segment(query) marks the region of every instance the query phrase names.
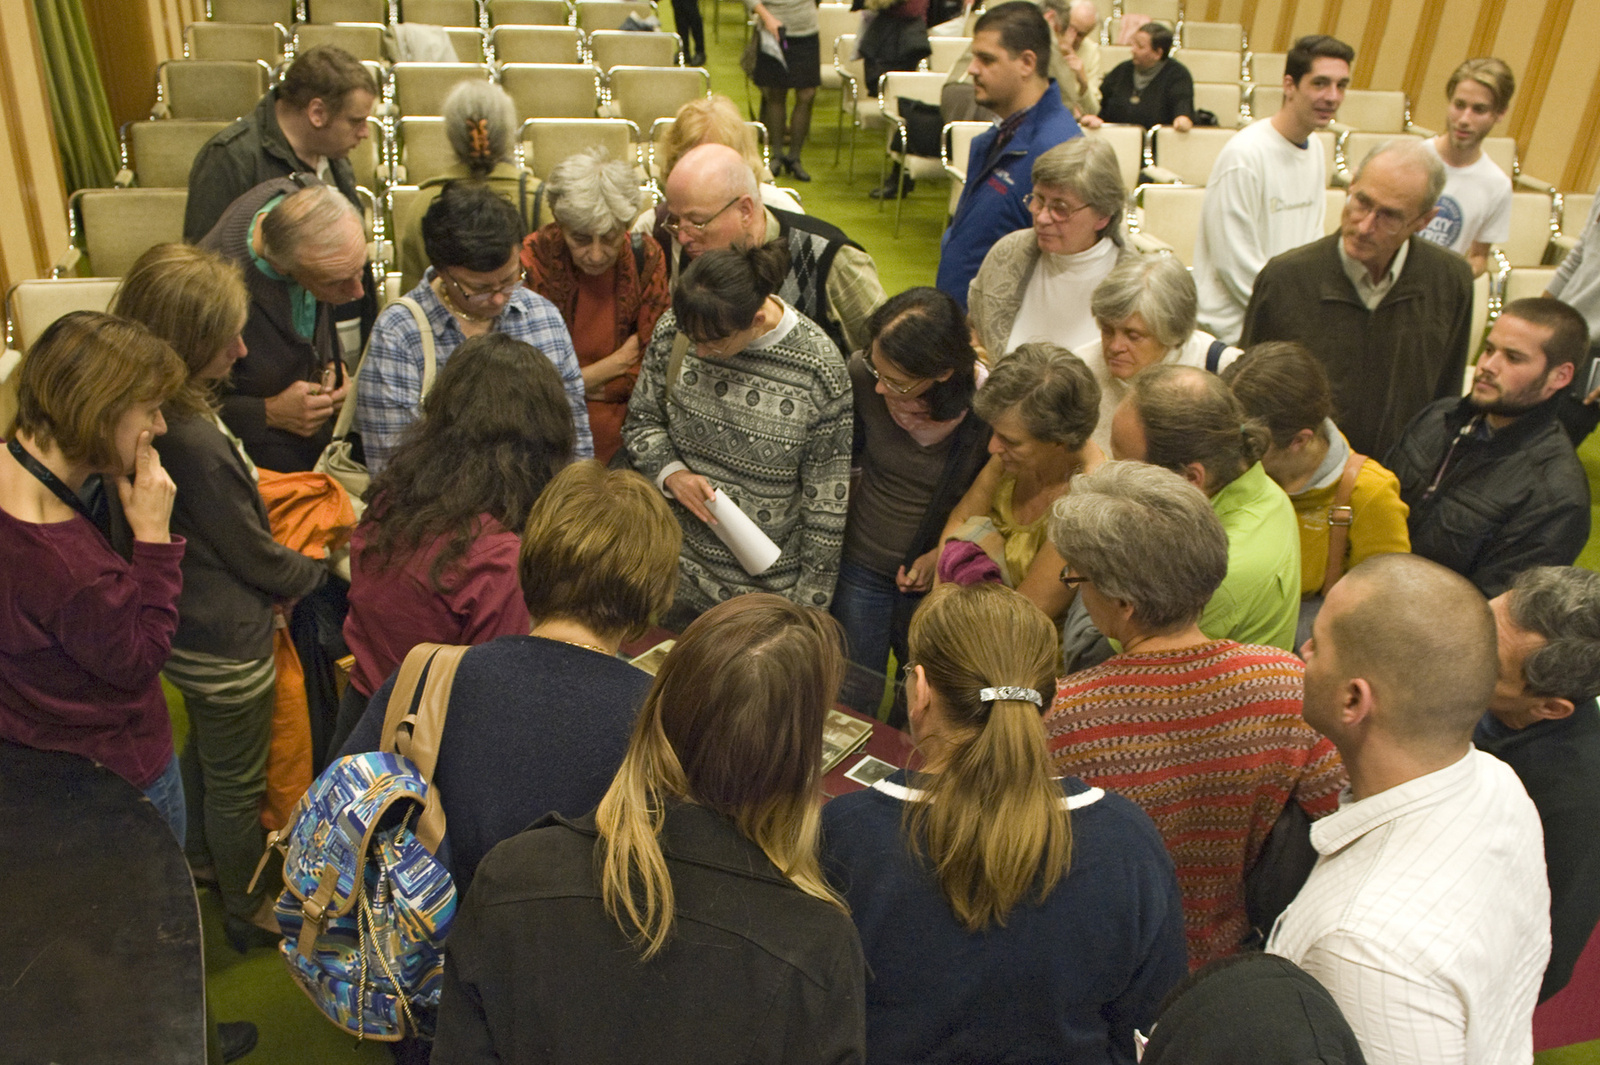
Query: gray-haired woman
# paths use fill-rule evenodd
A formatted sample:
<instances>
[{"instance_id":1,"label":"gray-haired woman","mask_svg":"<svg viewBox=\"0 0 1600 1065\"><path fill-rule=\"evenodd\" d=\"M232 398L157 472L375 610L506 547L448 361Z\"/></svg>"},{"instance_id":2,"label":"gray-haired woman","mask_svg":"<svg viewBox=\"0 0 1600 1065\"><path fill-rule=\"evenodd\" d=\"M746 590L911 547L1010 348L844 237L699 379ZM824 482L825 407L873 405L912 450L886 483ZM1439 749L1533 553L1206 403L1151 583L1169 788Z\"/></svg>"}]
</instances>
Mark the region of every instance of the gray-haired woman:
<instances>
[{"instance_id":1,"label":"gray-haired woman","mask_svg":"<svg viewBox=\"0 0 1600 1065\"><path fill-rule=\"evenodd\" d=\"M1024 342L1048 342L1075 352L1100 336L1090 309L1090 294L1117 265L1135 254L1124 245L1121 228L1127 192L1115 153L1106 141L1082 136L1057 146L1039 156L1032 169L1032 191L1028 200L1033 222L1032 228L1014 232L996 241L969 287L968 304L972 325L991 360L997 362Z\"/></svg>"},{"instance_id":2,"label":"gray-haired woman","mask_svg":"<svg viewBox=\"0 0 1600 1065\"><path fill-rule=\"evenodd\" d=\"M1109 454L1111 416L1128 391L1128 382L1140 371L1155 363L1193 366L1219 372L1243 353L1196 327L1197 295L1192 277L1180 261L1169 254L1130 257L1111 271L1093 292L1089 306L1101 339L1074 350L1092 371L1101 389L1100 419L1093 440Z\"/></svg>"},{"instance_id":3,"label":"gray-haired woman","mask_svg":"<svg viewBox=\"0 0 1600 1065\"><path fill-rule=\"evenodd\" d=\"M396 226L400 234L399 262L402 275L401 292L410 292L420 281L429 264L421 234L421 220L447 181L467 179L481 180L520 209L529 232L551 219L547 203L540 206L540 181L516 165L514 154L519 125L513 101L502 88L488 81L473 80L460 82L447 96L442 107L444 131L457 160L441 172L418 181L419 191Z\"/></svg>"},{"instance_id":4,"label":"gray-haired woman","mask_svg":"<svg viewBox=\"0 0 1600 1065\"><path fill-rule=\"evenodd\" d=\"M522 253L527 286L555 304L571 334L583 374L597 459L608 462L621 445L620 433L643 351L669 301L665 255L655 241L627 230L642 208L642 196L629 165L609 158L604 148L593 148L563 160L550 174L544 196L556 220L526 237Z\"/></svg>"}]
</instances>

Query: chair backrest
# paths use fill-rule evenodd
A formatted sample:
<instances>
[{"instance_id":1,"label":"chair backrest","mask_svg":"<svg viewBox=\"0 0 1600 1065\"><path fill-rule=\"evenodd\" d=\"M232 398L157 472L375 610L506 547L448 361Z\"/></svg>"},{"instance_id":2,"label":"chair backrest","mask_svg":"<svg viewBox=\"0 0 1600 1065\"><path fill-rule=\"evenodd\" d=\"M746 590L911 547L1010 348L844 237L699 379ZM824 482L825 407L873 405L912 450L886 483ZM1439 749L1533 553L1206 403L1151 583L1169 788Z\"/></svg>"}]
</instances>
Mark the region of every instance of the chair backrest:
<instances>
[{"instance_id":1,"label":"chair backrest","mask_svg":"<svg viewBox=\"0 0 1600 1065\"><path fill-rule=\"evenodd\" d=\"M1555 219L1552 198L1543 192L1515 191L1512 195L1510 238L1498 246L1512 267L1534 267L1542 265L1554 231Z\"/></svg>"},{"instance_id":2,"label":"chair backrest","mask_svg":"<svg viewBox=\"0 0 1600 1065\"><path fill-rule=\"evenodd\" d=\"M275 23L287 27L295 21L295 0L210 0L210 13L213 20L219 22L248 23Z\"/></svg>"},{"instance_id":3,"label":"chair backrest","mask_svg":"<svg viewBox=\"0 0 1600 1065\"><path fill-rule=\"evenodd\" d=\"M1184 48L1174 52L1173 57L1189 70L1194 82L1237 84L1242 78L1242 60L1238 50L1225 51Z\"/></svg>"},{"instance_id":4,"label":"chair backrest","mask_svg":"<svg viewBox=\"0 0 1600 1065\"><path fill-rule=\"evenodd\" d=\"M963 37L930 37L929 42L932 54L925 60L927 71L948 74L957 62L971 47L971 38Z\"/></svg>"},{"instance_id":5,"label":"chair backrest","mask_svg":"<svg viewBox=\"0 0 1600 1065\"><path fill-rule=\"evenodd\" d=\"M1556 273L1556 267L1523 266L1512 268L1506 275L1502 297L1504 305L1519 299L1540 297L1548 288Z\"/></svg>"},{"instance_id":6,"label":"chair backrest","mask_svg":"<svg viewBox=\"0 0 1600 1065\"><path fill-rule=\"evenodd\" d=\"M306 22L323 23L344 22L389 23L388 0L305 0Z\"/></svg>"},{"instance_id":7,"label":"chair backrest","mask_svg":"<svg viewBox=\"0 0 1600 1065\"><path fill-rule=\"evenodd\" d=\"M1339 230L1341 225L1342 213L1347 197L1347 191L1342 188L1329 188L1324 190L1325 200L1325 211L1323 231L1324 235L1329 235Z\"/></svg>"},{"instance_id":8,"label":"chair backrest","mask_svg":"<svg viewBox=\"0 0 1600 1065\"><path fill-rule=\"evenodd\" d=\"M819 52L824 66L831 66L831 50L833 41L842 34L857 32L860 24L860 13L853 10L849 3L823 2L818 5L817 12L819 27Z\"/></svg>"},{"instance_id":9,"label":"chair backrest","mask_svg":"<svg viewBox=\"0 0 1600 1065\"><path fill-rule=\"evenodd\" d=\"M946 76L938 72L915 72L891 71L884 74L879 101L884 114L892 121L899 116L899 100L904 97L935 105L939 104Z\"/></svg>"},{"instance_id":10,"label":"chair backrest","mask_svg":"<svg viewBox=\"0 0 1600 1065\"><path fill-rule=\"evenodd\" d=\"M1247 99L1252 120L1270 117L1276 114L1281 108L1283 97L1283 90L1281 80L1273 82L1254 82L1248 94Z\"/></svg>"},{"instance_id":11,"label":"chair backrest","mask_svg":"<svg viewBox=\"0 0 1600 1065\"><path fill-rule=\"evenodd\" d=\"M186 187L194 157L207 141L231 124L228 120L194 120L169 119L133 122L124 128L124 143L137 184L143 187Z\"/></svg>"},{"instance_id":12,"label":"chair backrest","mask_svg":"<svg viewBox=\"0 0 1600 1065\"><path fill-rule=\"evenodd\" d=\"M657 148L670 133L675 121L675 116L656 119L646 132L647 142L640 146L639 152L643 167L648 177L659 184L664 182L666 175L663 171L664 160L658 155ZM765 126L757 121L746 121L745 125L754 137L763 166L770 168L770 148Z\"/></svg>"},{"instance_id":13,"label":"chair backrest","mask_svg":"<svg viewBox=\"0 0 1600 1065\"><path fill-rule=\"evenodd\" d=\"M709 73L703 68L671 68L619 66L610 70L607 80L610 98L617 116L631 121L641 130L648 130L657 119L675 115L684 104L710 94Z\"/></svg>"},{"instance_id":14,"label":"chair backrest","mask_svg":"<svg viewBox=\"0 0 1600 1065\"><path fill-rule=\"evenodd\" d=\"M501 65L500 83L513 100L519 117L554 118L594 118L599 101L599 93L596 74L592 66L584 64L530 64L515 63Z\"/></svg>"},{"instance_id":15,"label":"chair backrest","mask_svg":"<svg viewBox=\"0 0 1600 1065\"><path fill-rule=\"evenodd\" d=\"M1281 88L1286 66L1286 53L1272 52L1250 52L1246 60L1246 69L1248 80L1254 84Z\"/></svg>"},{"instance_id":16,"label":"chair backrest","mask_svg":"<svg viewBox=\"0 0 1600 1065\"><path fill-rule=\"evenodd\" d=\"M1595 193L1574 193L1563 193L1563 204L1560 222L1562 235L1578 240L1585 227L1595 199Z\"/></svg>"},{"instance_id":17,"label":"chair backrest","mask_svg":"<svg viewBox=\"0 0 1600 1065\"><path fill-rule=\"evenodd\" d=\"M1169 26L1177 23L1181 17L1182 9L1182 0L1126 0L1120 7L1123 14L1137 14L1148 15L1152 19L1166 22Z\"/></svg>"},{"instance_id":18,"label":"chair backrest","mask_svg":"<svg viewBox=\"0 0 1600 1065\"><path fill-rule=\"evenodd\" d=\"M368 135L349 154L348 159L351 164L356 185L369 190L380 189L383 182L379 174L379 166L384 161L385 131L381 120L369 117L367 121Z\"/></svg>"},{"instance_id":19,"label":"chair backrest","mask_svg":"<svg viewBox=\"0 0 1600 1065\"><path fill-rule=\"evenodd\" d=\"M458 161L447 137L443 118L427 116L409 116L398 119L396 126L396 139L399 162L404 169L396 173L396 180L412 184L418 184L443 172Z\"/></svg>"},{"instance_id":20,"label":"chair backrest","mask_svg":"<svg viewBox=\"0 0 1600 1065\"><path fill-rule=\"evenodd\" d=\"M1131 191L1138 183L1138 177L1142 166L1143 138L1145 131L1137 125L1121 124L1106 124L1096 129L1085 131L1088 136L1098 137L1107 141L1116 153L1124 186Z\"/></svg>"},{"instance_id":21,"label":"chair backrest","mask_svg":"<svg viewBox=\"0 0 1600 1065\"><path fill-rule=\"evenodd\" d=\"M1139 186L1135 193L1140 231L1151 235L1166 243L1185 266L1192 266L1205 191L1202 186L1150 184Z\"/></svg>"},{"instance_id":22,"label":"chair backrest","mask_svg":"<svg viewBox=\"0 0 1600 1065\"><path fill-rule=\"evenodd\" d=\"M612 157L636 165L634 145L639 136L632 124L622 119L589 117L585 118L530 118L522 125L523 165L543 182L558 163L568 157L590 147L604 146Z\"/></svg>"},{"instance_id":23,"label":"chair backrest","mask_svg":"<svg viewBox=\"0 0 1600 1065\"><path fill-rule=\"evenodd\" d=\"M1335 183L1336 167L1338 151L1337 144L1338 135L1332 130L1318 130L1311 135L1322 144L1323 151L1325 178L1325 184L1330 187Z\"/></svg>"},{"instance_id":24,"label":"chair backrest","mask_svg":"<svg viewBox=\"0 0 1600 1065\"><path fill-rule=\"evenodd\" d=\"M834 65L842 74L853 79L854 89L854 99L858 103L871 97L865 82L864 62L857 53L857 34L848 32L837 37L834 43Z\"/></svg>"},{"instance_id":25,"label":"chair backrest","mask_svg":"<svg viewBox=\"0 0 1600 1065\"><path fill-rule=\"evenodd\" d=\"M1184 183L1205 186L1215 160L1233 135L1233 130L1197 127L1185 132L1179 132L1166 125L1153 130L1154 164L1179 175Z\"/></svg>"},{"instance_id":26,"label":"chair backrest","mask_svg":"<svg viewBox=\"0 0 1600 1065\"><path fill-rule=\"evenodd\" d=\"M1336 135L1340 160L1346 173L1352 176L1361 163L1372 150L1382 144L1392 140L1405 139L1421 139L1412 135L1365 131L1352 129Z\"/></svg>"},{"instance_id":27,"label":"chair backrest","mask_svg":"<svg viewBox=\"0 0 1600 1065\"><path fill-rule=\"evenodd\" d=\"M389 216L389 236L398 249L404 235L405 222L411 218L411 206L422 190L415 184L391 185L386 192L387 212Z\"/></svg>"},{"instance_id":28,"label":"chair backrest","mask_svg":"<svg viewBox=\"0 0 1600 1065\"><path fill-rule=\"evenodd\" d=\"M443 101L452 89L462 81L489 79L489 69L485 64L400 62L393 65L391 75L396 106L400 115L441 115Z\"/></svg>"},{"instance_id":29,"label":"chair backrest","mask_svg":"<svg viewBox=\"0 0 1600 1065\"><path fill-rule=\"evenodd\" d=\"M295 26L294 49L297 54L315 46L328 45L339 47L361 61L381 62L384 58L383 51L383 26L376 23L336 23L320 24L306 23Z\"/></svg>"},{"instance_id":30,"label":"chair backrest","mask_svg":"<svg viewBox=\"0 0 1600 1065\"><path fill-rule=\"evenodd\" d=\"M947 124L944 148L946 155L944 162L954 171L953 176L963 180L967 170L973 141L984 132L992 127L992 123L973 121L955 121Z\"/></svg>"},{"instance_id":31,"label":"chair backrest","mask_svg":"<svg viewBox=\"0 0 1600 1065\"><path fill-rule=\"evenodd\" d=\"M17 282L6 295L7 346L26 352L48 325L64 314L80 310L104 312L110 307L120 278L87 278L33 279Z\"/></svg>"},{"instance_id":32,"label":"chair backrest","mask_svg":"<svg viewBox=\"0 0 1600 1065\"><path fill-rule=\"evenodd\" d=\"M262 61L198 60L173 60L160 64L159 76L164 85L163 98L170 117L192 119L234 119L253 110L270 83L270 68Z\"/></svg>"},{"instance_id":33,"label":"chair backrest","mask_svg":"<svg viewBox=\"0 0 1600 1065\"><path fill-rule=\"evenodd\" d=\"M587 34L600 29L617 30L632 15L642 20L654 13L654 4L629 0L579 0L576 4L576 25Z\"/></svg>"},{"instance_id":34,"label":"chair backrest","mask_svg":"<svg viewBox=\"0 0 1600 1065\"><path fill-rule=\"evenodd\" d=\"M488 0L488 16L491 25L572 25L574 11L567 0Z\"/></svg>"},{"instance_id":35,"label":"chair backrest","mask_svg":"<svg viewBox=\"0 0 1600 1065\"><path fill-rule=\"evenodd\" d=\"M1216 116L1219 128L1233 130L1241 125L1242 86L1236 83L1230 84L1196 83L1194 87L1194 104L1196 108L1210 111Z\"/></svg>"},{"instance_id":36,"label":"chair backrest","mask_svg":"<svg viewBox=\"0 0 1600 1065\"><path fill-rule=\"evenodd\" d=\"M1131 50L1129 46L1113 44L1102 44L1100 48L1102 63L1102 69L1108 73L1117 66L1131 59Z\"/></svg>"},{"instance_id":37,"label":"chair backrest","mask_svg":"<svg viewBox=\"0 0 1600 1065\"><path fill-rule=\"evenodd\" d=\"M501 25L491 30L490 45L497 63L541 63L572 64L580 62L582 58L581 36L577 28L555 25Z\"/></svg>"},{"instance_id":38,"label":"chair backrest","mask_svg":"<svg viewBox=\"0 0 1600 1065\"><path fill-rule=\"evenodd\" d=\"M1482 151L1509 177L1515 177L1517 162L1517 151L1515 138L1507 136L1487 137L1482 143Z\"/></svg>"},{"instance_id":39,"label":"chair backrest","mask_svg":"<svg viewBox=\"0 0 1600 1065\"><path fill-rule=\"evenodd\" d=\"M187 187L173 188L103 189L83 189L73 194L69 208L76 215L76 227L89 262L89 275L100 277L120 277L147 248L159 243L182 241Z\"/></svg>"},{"instance_id":40,"label":"chair backrest","mask_svg":"<svg viewBox=\"0 0 1600 1065\"><path fill-rule=\"evenodd\" d=\"M400 17L402 21L450 27L478 27L480 20L478 0L400 0Z\"/></svg>"},{"instance_id":41,"label":"chair backrest","mask_svg":"<svg viewBox=\"0 0 1600 1065\"><path fill-rule=\"evenodd\" d=\"M1362 90L1352 89L1347 92L1336 119L1342 124L1356 130L1385 133L1400 133L1406 130L1409 105L1406 94L1398 90Z\"/></svg>"},{"instance_id":42,"label":"chair backrest","mask_svg":"<svg viewBox=\"0 0 1600 1065\"><path fill-rule=\"evenodd\" d=\"M444 28L459 62L482 63L487 59L485 33L479 28L451 26Z\"/></svg>"},{"instance_id":43,"label":"chair backrest","mask_svg":"<svg viewBox=\"0 0 1600 1065\"><path fill-rule=\"evenodd\" d=\"M1191 49L1228 50L1238 53L1243 50L1245 38L1242 24L1229 22L1193 22L1186 20L1180 23L1178 36L1183 50Z\"/></svg>"},{"instance_id":44,"label":"chair backrest","mask_svg":"<svg viewBox=\"0 0 1600 1065\"><path fill-rule=\"evenodd\" d=\"M587 37L588 50L594 66L603 73L619 66L672 67L678 64L682 46L677 35L668 31L647 33L617 30L596 30Z\"/></svg>"},{"instance_id":45,"label":"chair backrest","mask_svg":"<svg viewBox=\"0 0 1600 1065\"><path fill-rule=\"evenodd\" d=\"M282 58L284 41L281 27L272 24L250 23L192 22L185 29L185 59L265 61L270 65L275 64Z\"/></svg>"}]
</instances>

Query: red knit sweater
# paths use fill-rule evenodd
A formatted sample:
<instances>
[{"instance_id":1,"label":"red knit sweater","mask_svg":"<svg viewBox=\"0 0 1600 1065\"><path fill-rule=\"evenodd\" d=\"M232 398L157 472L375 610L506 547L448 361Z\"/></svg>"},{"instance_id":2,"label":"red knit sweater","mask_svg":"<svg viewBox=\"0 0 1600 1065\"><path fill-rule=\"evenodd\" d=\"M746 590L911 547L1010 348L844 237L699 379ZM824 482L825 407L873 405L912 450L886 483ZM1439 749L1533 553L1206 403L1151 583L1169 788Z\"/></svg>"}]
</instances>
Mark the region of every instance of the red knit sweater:
<instances>
[{"instance_id":1,"label":"red knit sweater","mask_svg":"<svg viewBox=\"0 0 1600 1065\"><path fill-rule=\"evenodd\" d=\"M1293 798L1314 818L1333 811L1347 775L1333 746L1302 720L1303 662L1275 648L1218 640L1180 651L1120 654L1099 666L1064 678L1045 722L1057 770L1123 794L1143 808L1155 822L1176 865L1183 900L1191 969L1234 952L1247 930L1243 878L1284 806Z\"/></svg>"}]
</instances>

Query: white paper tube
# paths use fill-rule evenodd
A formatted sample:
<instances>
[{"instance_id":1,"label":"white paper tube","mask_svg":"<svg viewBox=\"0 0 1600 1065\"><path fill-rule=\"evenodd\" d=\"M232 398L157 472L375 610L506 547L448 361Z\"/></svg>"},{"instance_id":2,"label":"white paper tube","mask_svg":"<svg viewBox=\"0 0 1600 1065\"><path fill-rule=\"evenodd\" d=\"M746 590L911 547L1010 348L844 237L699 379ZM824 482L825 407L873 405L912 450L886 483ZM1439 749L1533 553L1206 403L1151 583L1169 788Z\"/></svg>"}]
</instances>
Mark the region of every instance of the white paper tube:
<instances>
[{"instance_id":1,"label":"white paper tube","mask_svg":"<svg viewBox=\"0 0 1600 1065\"><path fill-rule=\"evenodd\" d=\"M752 576L764 573L778 558L782 551L721 489L717 489L714 500L707 506L718 522L710 527L735 556L743 568Z\"/></svg>"}]
</instances>

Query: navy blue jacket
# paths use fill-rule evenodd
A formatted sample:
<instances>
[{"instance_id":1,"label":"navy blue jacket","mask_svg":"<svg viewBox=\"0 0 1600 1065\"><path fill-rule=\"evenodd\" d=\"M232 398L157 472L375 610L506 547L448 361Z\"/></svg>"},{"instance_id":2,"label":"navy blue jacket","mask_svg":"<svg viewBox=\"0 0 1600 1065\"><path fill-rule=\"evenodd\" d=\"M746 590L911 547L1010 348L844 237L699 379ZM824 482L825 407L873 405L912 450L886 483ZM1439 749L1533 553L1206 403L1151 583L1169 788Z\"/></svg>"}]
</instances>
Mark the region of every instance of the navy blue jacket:
<instances>
[{"instance_id":1,"label":"navy blue jacket","mask_svg":"<svg viewBox=\"0 0 1600 1065\"><path fill-rule=\"evenodd\" d=\"M991 161L991 149L998 136L998 125L975 138L971 146L963 191L950 225L943 234L936 286L952 297L965 309L971 282L993 244L1004 235L1032 226L1032 217L1023 199L1031 192L1033 163L1040 154L1083 133L1069 109L1063 104L1058 87L1053 79L1039 102L1029 110L1009 144Z\"/></svg>"},{"instance_id":2,"label":"navy blue jacket","mask_svg":"<svg viewBox=\"0 0 1600 1065\"><path fill-rule=\"evenodd\" d=\"M822 809L824 870L849 903L868 963L866 998L867 1058L869 1063L1134 1062L1133 1028L1149 1033L1163 997L1188 973L1182 907L1172 862L1150 818L1129 801L1069 777L1061 782L1071 804L1072 846L1070 870L1041 904L1032 895L1008 914L1004 925L971 934L958 922L926 860L912 854L902 830L907 774L901 770L872 789L836 798Z\"/></svg>"}]
</instances>

